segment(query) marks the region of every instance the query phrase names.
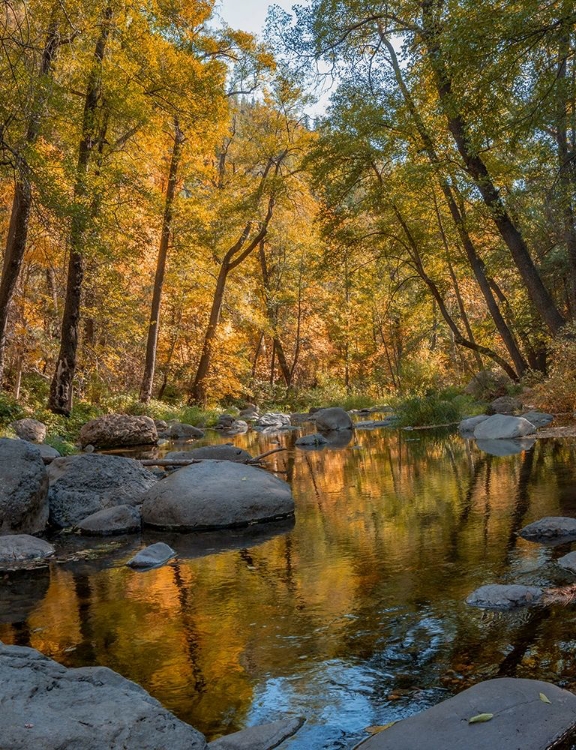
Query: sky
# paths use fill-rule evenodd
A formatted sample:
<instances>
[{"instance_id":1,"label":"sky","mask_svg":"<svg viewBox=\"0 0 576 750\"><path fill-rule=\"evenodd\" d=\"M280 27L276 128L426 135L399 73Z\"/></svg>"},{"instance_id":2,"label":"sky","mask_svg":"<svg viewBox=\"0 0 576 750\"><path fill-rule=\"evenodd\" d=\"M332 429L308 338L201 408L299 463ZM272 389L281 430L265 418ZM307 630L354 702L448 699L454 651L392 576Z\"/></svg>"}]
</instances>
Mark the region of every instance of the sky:
<instances>
[{"instance_id":1,"label":"sky","mask_svg":"<svg viewBox=\"0 0 576 750\"><path fill-rule=\"evenodd\" d=\"M287 10L291 10L292 5L296 4L297 0L220 0L218 4L219 8L219 15L233 28L260 34L263 28L267 12L270 5L277 5Z\"/></svg>"}]
</instances>

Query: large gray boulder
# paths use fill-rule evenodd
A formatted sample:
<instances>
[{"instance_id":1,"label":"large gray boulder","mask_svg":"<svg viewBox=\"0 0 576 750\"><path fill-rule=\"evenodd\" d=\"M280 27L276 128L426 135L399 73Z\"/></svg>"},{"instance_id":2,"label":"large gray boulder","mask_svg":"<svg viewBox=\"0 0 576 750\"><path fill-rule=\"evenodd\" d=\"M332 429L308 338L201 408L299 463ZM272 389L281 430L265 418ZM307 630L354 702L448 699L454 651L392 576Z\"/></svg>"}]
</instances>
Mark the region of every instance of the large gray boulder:
<instances>
[{"instance_id":1,"label":"large gray boulder","mask_svg":"<svg viewBox=\"0 0 576 750\"><path fill-rule=\"evenodd\" d=\"M48 520L48 476L39 450L27 441L2 438L0 442L0 534L28 533L35 534L43 531Z\"/></svg>"},{"instance_id":2,"label":"large gray boulder","mask_svg":"<svg viewBox=\"0 0 576 750\"><path fill-rule=\"evenodd\" d=\"M135 533L141 530L141 514L139 508L129 505L119 505L117 506L103 509L85 518L79 523L77 528L83 535L90 536L108 536Z\"/></svg>"},{"instance_id":3,"label":"large gray boulder","mask_svg":"<svg viewBox=\"0 0 576 750\"><path fill-rule=\"evenodd\" d=\"M228 444L205 446L193 449L189 451L177 451L166 453L166 459L185 460L202 459L225 460L239 462L243 462L248 461L252 458L251 454L244 450Z\"/></svg>"},{"instance_id":4,"label":"large gray boulder","mask_svg":"<svg viewBox=\"0 0 576 750\"><path fill-rule=\"evenodd\" d=\"M52 556L55 552L54 547L44 540L27 534L10 535L0 536L0 567L9 566L15 564L41 560Z\"/></svg>"},{"instance_id":5,"label":"large gray boulder","mask_svg":"<svg viewBox=\"0 0 576 750\"><path fill-rule=\"evenodd\" d=\"M521 417L516 417L500 414L496 414L481 422L474 428L474 437L477 439L491 440L496 439L511 439L523 437L534 433L535 429L534 425Z\"/></svg>"},{"instance_id":6,"label":"large gray boulder","mask_svg":"<svg viewBox=\"0 0 576 750\"><path fill-rule=\"evenodd\" d=\"M29 418L18 420L12 424L12 427L19 438L34 443L43 443L46 438L47 430L46 425L37 420Z\"/></svg>"},{"instance_id":7,"label":"large gray boulder","mask_svg":"<svg viewBox=\"0 0 576 750\"><path fill-rule=\"evenodd\" d=\"M513 678L500 678L482 682L431 708L401 721L361 743L360 750L547 750L557 746L576 726L576 695L544 681ZM470 724L468 720L481 714L493 715L489 721Z\"/></svg>"},{"instance_id":8,"label":"large gray boulder","mask_svg":"<svg viewBox=\"0 0 576 750\"><path fill-rule=\"evenodd\" d=\"M142 515L144 524L164 529L190 531L244 525L289 516L294 513L294 503L289 485L284 481L261 469L228 461L206 460L179 470L149 490L144 497Z\"/></svg>"},{"instance_id":9,"label":"large gray boulder","mask_svg":"<svg viewBox=\"0 0 576 750\"><path fill-rule=\"evenodd\" d=\"M528 606L533 606L539 602L544 592L541 588L532 586L527 586L515 584L508 585L502 584L488 584L477 589L468 596L466 603L471 606L488 609L499 610L508 610Z\"/></svg>"},{"instance_id":10,"label":"large gray boulder","mask_svg":"<svg viewBox=\"0 0 576 750\"><path fill-rule=\"evenodd\" d=\"M179 720L139 686L105 667L92 667L69 669L44 656L34 649L0 644L0 724L2 728L1 747L5 750L24 750L30 748L49 750L161 750L169 749L206 750L206 739L191 726Z\"/></svg>"},{"instance_id":11,"label":"large gray boulder","mask_svg":"<svg viewBox=\"0 0 576 750\"><path fill-rule=\"evenodd\" d=\"M93 454L83 454L54 459L48 469L50 484L49 494L50 516L51 523L58 527L76 526L87 517L103 509L121 505L140 505L145 492L155 485L157 481L156 477L135 460L116 456Z\"/></svg>"},{"instance_id":12,"label":"large gray boulder","mask_svg":"<svg viewBox=\"0 0 576 750\"><path fill-rule=\"evenodd\" d=\"M349 430L353 429L353 424L350 415L343 409L339 407L330 407L322 410L316 413L316 425L319 430L324 431L332 431Z\"/></svg>"},{"instance_id":13,"label":"large gray boulder","mask_svg":"<svg viewBox=\"0 0 576 750\"><path fill-rule=\"evenodd\" d=\"M532 541L543 543L576 539L576 519L568 517L545 517L522 528L518 533L522 538Z\"/></svg>"},{"instance_id":14,"label":"large gray boulder","mask_svg":"<svg viewBox=\"0 0 576 750\"><path fill-rule=\"evenodd\" d=\"M90 445L100 449L109 449L151 444L155 444L158 439L157 429L153 420L145 416L135 416L120 414L111 414L94 419L82 427L79 436L79 442L82 447Z\"/></svg>"}]
</instances>

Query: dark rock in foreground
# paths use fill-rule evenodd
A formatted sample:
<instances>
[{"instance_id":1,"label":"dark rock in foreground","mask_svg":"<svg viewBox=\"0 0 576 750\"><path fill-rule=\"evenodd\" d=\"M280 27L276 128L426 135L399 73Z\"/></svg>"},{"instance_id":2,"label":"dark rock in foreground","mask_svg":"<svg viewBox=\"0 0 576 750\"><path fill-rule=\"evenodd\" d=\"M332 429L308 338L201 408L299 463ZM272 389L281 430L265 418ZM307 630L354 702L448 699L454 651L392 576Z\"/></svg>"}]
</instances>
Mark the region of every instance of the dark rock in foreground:
<instances>
[{"instance_id":1,"label":"dark rock in foreground","mask_svg":"<svg viewBox=\"0 0 576 750\"><path fill-rule=\"evenodd\" d=\"M164 529L188 531L243 525L293 515L294 503L289 485L284 481L261 469L228 461L207 460L180 469L148 491L143 500L142 515L144 524Z\"/></svg>"},{"instance_id":2,"label":"dark rock in foreground","mask_svg":"<svg viewBox=\"0 0 576 750\"><path fill-rule=\"evenodd\" d=\"M176 555L175 551L166 544L162 542L158 542L147 547L136 554L132 559L127 562L128 566L136 568L149 568L161 566Z\"/></svg>"},{"instance_id":3,"label":"dark rock in foreground","mask_svg":"<svg viewBox=\"0 0 576 750\"><path fill-rule=\"evenodd\" d=\"M185 460L200 459L225 460L238 462L242 462L252 459L251 454L244 450L228 444L205 446L193 449L189 451L176 451L167 453L165 459Z\"/></svg>"},{"instance_id":4,"label":"dark rock in foreground","mask_svg":"<svg viewBox=\"0 0 576 750\"><path fill-rule=\"evenodd\" d=\"M319 430L324 431L332 431L349 430L353 429L353 424L350 415L343 409L339 407L331 407L316 412L316 424Z\"/></svg>"},{"instance_id":5,"label":"dark rock in foreground","mask_svg":"<svg viewBox=\"0 0 576 750\"><path fill-rule=\"evenodd\" d=\"M430 709L401 721L361 743L360 750L547 750L556 746L576 725L576 696L549 683L536 680L509 678L501 678L483 682L472 687ZM493 714L493 718L485 722L469 724L469 719L480 714ZM539 694L546 697L550 702L544 702Z\"/></svg>"},{"instance_id":6,"label":"dark rock in foreground","mask_svg":"<svg viewBox=\"0 0 576 750\"><path fill-rule=\"evenodd\" d=\"M2 728L1 746L3 750L19 750L35 748L46 750L154 750L206 750L205 738L192 727L179 720L139 686L109 669L102 667L69 669L44 656L34 649L0 644L0 724Z\"/></svg>"},{"instance_id":7,"label":"dark rock in foreground","mask_svg":"<svg viewBox=\"0 0 576 750\"><path fill-rule=\"evenodd\" d=\"M49 466L48 471L50 482L49 498L51 523L58 527L76 526L87 517L103 509L121 505L137 505L141 503L145 492L155 485L157 481L153 474L134 460L117 456L93 454L84 454L55 459Z\"/></svg>"},{"instance_id":8,"label":"dark rock in foreground","mask_svg":"<svg viewBox=\"0 0 576 750\"><path fill-rule=\"evenodd\" d=\"M108 536L140 532L141 524L141 514L139 509L133 506L127 505L120 505L110 508L106 508L87 517L78 524L78 528L83 535L92 536Z\"/></svg>"},{"instance_id":9,"label":"dark rock in foreground","mask_svg":"<svg viewBox=\"0 0 576 750\"><path fill-rule=\"evenodd\" d=\"M47 558L53 555L55 551L54 547L46 541L30 535L24 534L20 535L6 535L0 537L0 567L8 565L43 559Z\"/></svg>"},{"instance_id":10,"label":"dark rock in foreground","mask_svg":"<svg viewBox=\"0 0 576 750\"><path fill-rule=\"evenodd\" d=\"M480 587L470 594L466 600L467 605L481 608L497 610L506 610L538 604L541 599L543 594L543 590L537 587L514 584L509 585L497 584L491 584Z\"/></svg>"},{"instance_id":11,"label":"dark rock in foreground","mask_svg":"<svg viewBox=\"0 0 576 750\"><path fill-rule=\"evenodd\" d=\"M120 414L111 414L92 420L82 427L79 436L79 441L82 447L89 445L102 449L108 449L153 444L157 442L158 437L156 425L151 418L144 416L135 416Z\"/></svg>"},{"instance_id":12,"label":"dark rock in foreground","mask_svg":"<svg viewBox=\"0 0 576 750\"><path fill-rule=\"evenodd\" d=\"M304 719L300 717L294 717L250 728L215 740L208 745L208 750L271 750L277 747L286 739L294 735L304 723Z\"/></svg>"},{"instance_id":13,"label":"dark rock in foreground","mask_svg":"<svg viewBox=\"0 0 576 750\"><path fill-rule=\"evenodd\" d=\"M545 543L572 539L576 539L576 519L568 517L545 517L530 524L523 528L518 532L519 536L530 541L541 542Z\"/></svg>"},{"instance_id":14,"label":"dark rock in foreground","mask_svg":"<svg viewBox=\"0 0 576 750\"><path fill-rule=\"evenodd\" d=\"M38 448L23 440L13 440L3 437L0 441L0 534L25 533L34 534L44 531L48 518L48 475Z\"/></svg>"}]
</instances>

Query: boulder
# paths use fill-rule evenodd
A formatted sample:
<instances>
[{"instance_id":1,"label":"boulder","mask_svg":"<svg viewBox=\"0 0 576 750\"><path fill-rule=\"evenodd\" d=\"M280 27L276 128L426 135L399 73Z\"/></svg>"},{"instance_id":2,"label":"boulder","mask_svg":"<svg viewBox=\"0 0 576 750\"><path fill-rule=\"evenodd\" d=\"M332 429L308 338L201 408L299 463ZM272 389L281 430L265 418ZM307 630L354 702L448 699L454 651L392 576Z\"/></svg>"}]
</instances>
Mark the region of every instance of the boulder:
<instances>
[{"instance_id":1,"label":"boulder","mask_svg":"<svg viewBox=\"0 0 576 750\"><path fill-rule=\"evenodd\" d=\"M103 509L121 505L140 505L145 492L155 485L157 481L153 474L134 460L117 456L94 454L83 454L54 459L48 468L50 487L49 492L50 522L58 527L76 526L87 517Z\"/></svg>"},{"instance_id":2,"label":"boulder","mask_svg":"<svg viewBox=\"0 0 576 750\"><path fill-rule=\"evenodd\" d=\"M483 440L481 439L476 441L477 447L481 450L494 456L501 457L518 454L528 450L532 448L535 442L535 438L527 437L528 438L515 439L511 440L503 439Z\"/></svg>"},{"instance_id":3,"label":"boulder","mask_svg":"<svg viewBox=\"0 0 576 750\"><path fill-rule=\"evenodd\" d=\"M206 750L205 738L191 726L179 720L139 686L105 667L87 667L76 669L68 669L31 648L0 644L0 723L2 727L2 747L6 750L37 748L48 750L161 750L168 748L192 750Z\"/></svg>"},{"instance_id":4,"label":"boulder","mask_svg":"<svg viewBox=\"0 0 576 750\"><path fill-rule=\"evenodd\" d=\"M146 547L140 551L132 558L127 563L128 566L136 568L149 568L161 566L176 555L175 551L169 546L163 542L159 542Z\"/></svg>"},{"instance_id":5,"label":"boulder","mask_svg":"<svg viewBox=\"0 0 576 750\"><path fill-rule=\"evenodd\" d=\"M518 533L522 538L532 541L545 543L576 539L576 519L568 517L545 517L522 528Z\"/></svg>"},{"instance_id":6,"label":"boulder","mask_svg":"<svg viewBox=\"0 0 576 750\"><path fill-rule=\"evenodd\" d=\"M17 421L12 424L14 431L19 438L34 443L43 443L46 438L47 430L46 425L36 419L26 418Z\"/></svg>"},{"instance_id":7,"label":"boulder","mask_svg":"<svg viewBox=\"0 0 576 750\"><path fill-rule=\"evenodd\" d=\"M477 439L493 440L496 439L513 439L522 437L535 433L535 426L521 417L508 416L500 414L496 414L483 421L475 427L473 435Z\"/></svg>"},{"instance_id":8,"label":"boulder","mask_svg":"<svg viewBox=\"0 0 576 750\"><path fill-rule=\"evenodd\" d=\"M192 425L178 422L170 424L166 430L162 432L162 437L171 440L187 440L198 439L204 437L204 431Z\"/></svg>"},{"instance_id":9,"label":"boulder","mask_svg":"<svg viewBox=\"0 0 576 750\"><path fill-rule=\"evenodd\" d=\"M78 528L83 535L90 536L107 536L140 532L141 526L141 514L139 508L129 505L119 505L117 506L103 509L85 518L78 524Z\"/></svg>"},{"instance_id":10,"label":"boulder","mask_svg":"<svg viewBox=\"0 0 576 750\"><path fill-rule=\"evenodd\" d=\"M214 429L221 430L228 430L231 426L235 420L235 416L228 414L221 414L218 418L217 422Z\"/></svg>"},{"instance_id":11,"label":"boulder","mask_svg":"<svg viewBox=\"0 0 576 750\"><path fill-rule=\"evenodd\" d=\"M291 717L268 724L248 728L244 730L218 739L208 744L208 750L272 750L277 747L288 738L294 735L301 727L305 720L300 717Z\"/></svg>"},{"instance_id":12,"label":"boulder","mask_svg":"<svg viewBox=\"0 0 576 750\"><path fill-rule=\"evenodd\" d=\"M385 730L374 735L358 746L362 750L548 750L554 747L576 727L576 695L544 681L514 678L498 678L482 682L433 707L394 724ZM492 714L490 721L469 724L470 719L483 713ZM542 695L549 701L544 701Z\"/></svg>"},{"instance_id":13,"label":"boulder","mask_svg":"<svg viewBox=\"0 0 576 750\"><path fill-rule=\"evenodd\" d=\"M536 411L529 411L522 415L522 417L533 424L537 428L544 427L548 425L554 420L554 416L550 414Z\"/></svg>"},{"instance_id":14,"label":"boulder","mask_svg":"<svg viewBox=\"0 0 576 750\"><path fill-rule=\"evenodd\" d=\"M343 409L339 407L330 407L322 410L316 413L316 425L319 430L324 431L332 431L349 430L353 429L353 424L349 414Z\"/></svg>"},{"instance_id":15,"label":"boulder","mask_svg":"<svg viewBox=\"0 0 576 750\"><path fill-rule=\"evenodd\" d=\"M314 434L305 435L300 437L295 441L295 445L301 447L317 447L326 445L328 441L322 434L318 433L312 433Z\"/></svg>"},{"instance_id":16,"label":"boulder","mask_svg":"<svg viewBox=\"0 0 576 750\"><path fill-rule=\"evenodd\" d=\"M241 463L252 459L251 454L244 450L228 444L205 446L193 449L189 451L177 451L166 453L166 459L185 460L202 459L225 460L239 462Z\"/></svg>"},{"instance_id":17,"label":"boulder","mask_svg":"<svg viewBox=\"0 0 576 750\"><path fill-rule=\"evenodd\" d=\"M48 476L39 449L26 441L3 438L0 441L0 534L26 533L35 534L44 531L48 518Z\"/></svg>"},{"instance_id":18,"label":"boulder","mask_svg":"<svg viewBox=\"0 0 576 750\"><path fill-rule=\"evenodd\" d=\"M519 399L509 396L502 396L492 401L488 408L489 414L498 414L511 415L521 410L522 404Z\"/></svg>"},{"instance_id":19,"label":"boulder","mask_svg":"<svg viewBox=\"0 0 576 750\"><path fill-rule=\"evenodd\" d=\"M483 370L476 374L464 389L464 392L480 400L488 400L493 399L506 393L507 386L511 385L512 381L506 374L499 372L495 372L488 370Z\"/></svg>"},{"instance_id":20,"label":"boulder","mask_svg":"<svg viewBox=\"0 0 576 750\"><path fill-rule=\"evenodd\" d=\"M558 565L572 573L576 573L576 550L561 557L556 561Z\"/></svg>"},{"instance_id":21,"label":"boulder","mask_svg":"<svg viewBox=\"0 0 576 750\"><path fill-rule=\"evenodd\" d=\"M255 425L257 427L263 428L289 426L291 425L290 417L288 414L276 413L265 413L258 418Z\"/></svg>"},{"instance_id":22,"label":"boulder","mask_svg":"<svg viewBox=\"0 0 576 750\"><path fill-rule=\"evenodd\" d=\"M56 458L61 456L60 452L56 449L49 445L45 444L38 444L30 443L33 445L40 451L40 455L44 458Z\"/></svg>"},{"instance_id":23,"label":"boulder","mask_svg":"<svg viewBox=\"0 0 576 750\"><path fill-rule=\"evenodd\" d=\"M54 547L46 541L30 535L23 534L0 536L0 565L2 566L44 559L51 556L55 553Z\"/></svg>"},{"instance_id":24,"label":"boulder","mask_svg":"<svg viewBox=\"0 0 576 750\"><path fill-rule=\"evenodd\" d=\"M293 515L294 503L289 485L284 481L261 469L228 461L207 460L180 469L148 491L144 497L142 512L144 524L164 529L190 531L243 525Z\"/></svg>"},{"instance_id":25,"label":"boulder","mask_svg":"<svg viewBox=\"0 0 576 750\"><path fill-rule=\"evenodd\" d=\"M458 428L460 434L464 436L473 436L475 428L484 421L488 419L488 415L477 415L479 416L470 417L463 420L459 423Z\"/></svg>"},{"instance_id":26,"label":"boulder","mask_svg":"<svg viewBox=\"0 0 576 750\"><path fill-rule=\"evenodd\" d=\"M543 594L543 590L538 587L513 584L509 585L497 584L490 584L478 588L467 597L466 602L468 605L481 608L497 610L508 610L520 607L531 606L537 604L540 600Z\"/></svg>"},{"instance_id":27,"label":"boulder","mask_svg":"<svg viewBox=\"0 0 576 750\"><path fill-rule=\"evenodd\" d=\"M80 432L79 441L82 447L90 445L100 449L108 449L153 444L157 442L158 437L156 425L152 419L146 416L135 416L120 414L111 414L94 419L83 426Z\"/></svg>"}]
</instances>

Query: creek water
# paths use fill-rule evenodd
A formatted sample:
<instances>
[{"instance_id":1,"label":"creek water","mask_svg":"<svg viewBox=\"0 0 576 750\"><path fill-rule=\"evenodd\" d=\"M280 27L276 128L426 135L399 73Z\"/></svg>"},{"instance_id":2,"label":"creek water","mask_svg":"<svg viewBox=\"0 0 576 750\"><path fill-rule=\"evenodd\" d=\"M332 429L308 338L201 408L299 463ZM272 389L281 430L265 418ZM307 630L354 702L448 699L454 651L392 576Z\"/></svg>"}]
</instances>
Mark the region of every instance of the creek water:
<instances>
[{"instance_id":1,"label":"creek water","mask_svg":"<svg viewBox=\"0 0 576 750\"><path fill-rule=\"evenodd\" d=\"M268 436L252 432L234 439L235 444L257 454L281 444L289 449L268 458L268 466L291 483L296 503L296 520L219 533L176 535L147 532L142 536L96 542L70 537L63 543L81 548L106 545L101 555L22 574L8 574L0 584L0 641L32 646L68 666L106 665L141 685L168 708L212 738L287 715L302 715L308 720L300 732L283 746L292 750L349 749L366 736L365 728L394 721L426 708L482 679L499 676L539 678L576 690L576 607L568 600L565 605L494 614L470 608L463 601L478 586L495 581L568 587L575 579L553 562L571 546L546 547L526 542L515 534L524 525L546 515L576 515L576 439L540 440L528 452L495 458L450 431L355 431L322 451L294 449L294 432ZM165 567L139 574L123 565L139 546L161 540L173 544L179 558ZM213 432L205 443L226 441Z\"/></svg>"}]
</instances>

